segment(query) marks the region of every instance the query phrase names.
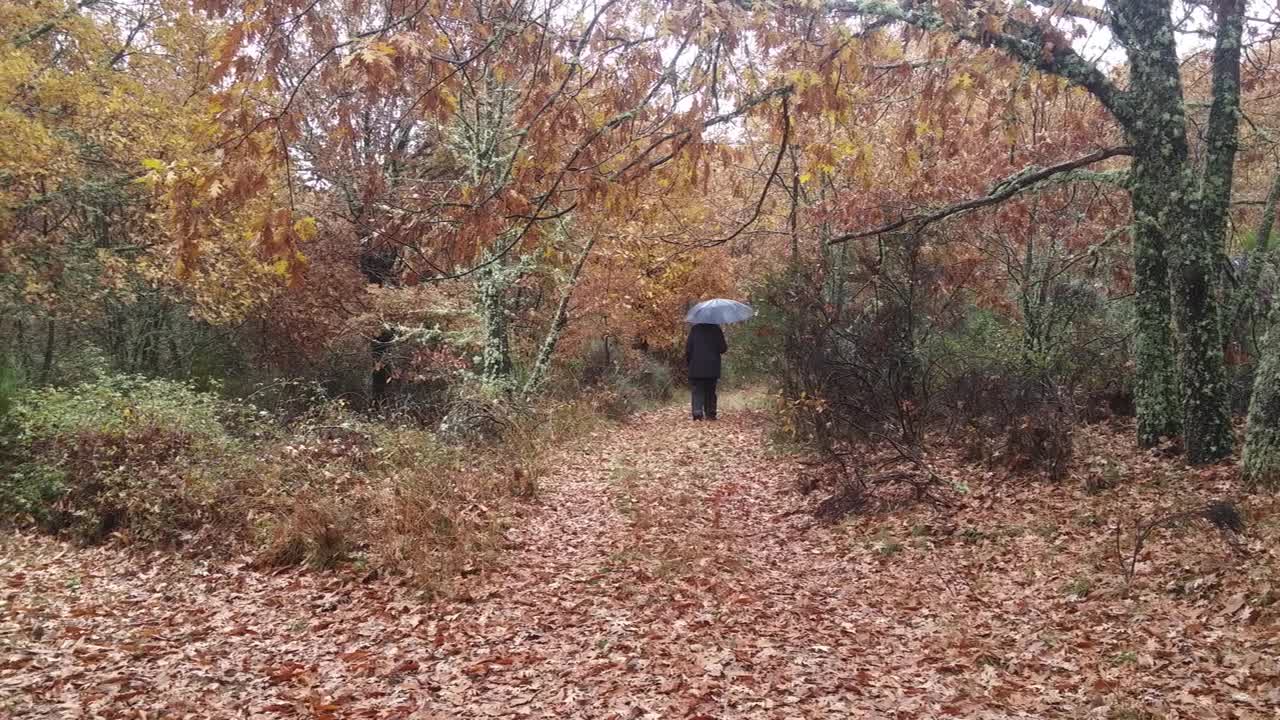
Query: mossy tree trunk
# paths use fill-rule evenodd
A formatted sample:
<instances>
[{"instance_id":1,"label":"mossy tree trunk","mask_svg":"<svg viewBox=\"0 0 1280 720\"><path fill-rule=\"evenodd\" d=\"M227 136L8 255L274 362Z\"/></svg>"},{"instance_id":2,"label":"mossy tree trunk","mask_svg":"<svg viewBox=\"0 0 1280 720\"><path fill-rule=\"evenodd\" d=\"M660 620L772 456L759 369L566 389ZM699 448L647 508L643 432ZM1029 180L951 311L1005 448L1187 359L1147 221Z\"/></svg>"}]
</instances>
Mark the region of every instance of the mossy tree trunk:
<instances>
[{"instance_id":1,"label":"mossy tree trunk","mask_svg":"<svg viewBox=\"0 0 1280 720\"><path fill-rule=\"evenodd\" d=\"M1255 312L1262 277L1270 256L1270 240L1276 217L1277 205L1280 200L1280 172L1277 172L1273 180L1255 236L1255 243L1247 256L1242 275L1238 282L1232 301L1230 313L1224 325L1224 341L1229 342L1240 337L1248 325Z\"/></svg>"},{"instance_id":2,"label":"mossy tree trunk","mask_svg":"<svg viewBox=\"0 0 1280 720\"><path fill-rule=\"evenodd\" d=\"M1230 455L1234 442L1228 406L1228 389L1221 338L1221 326L1215 280L1221 254L1221 235L1207 228L1194 226L1195 218L1183 216L1182 237L1175 240L1169 256L1171 288L1174 295L1173 310L1180 348L1183 412L1183 434L1187 459L1194 464L1211 462Z\"/></svg>"},{"instance_id":3,"label":"mossy tree trunk","mask_svg":"<svg viewBox=\"0 0 1280 720\"><path fill-rule=\"evenodd\" d=\"M1182 404L1181 423L1187 457L1193 463L1209 462L1229 455L1233 442L1227 405L1227 387L1221 342L1216 282L1231 187L1239 113L1239 67L1243 4L1238 0L1220 2L1214 59L1213 100L1207 134L1206 162L1200 182L1188 150L1185 107L1170 3L1130 0L1114 4L1113 29L1126 48L1130 64L1130 88L1122 121L1135 149L1131 188L1135 227L1135 269L1138 280L1137 369L1140 443L1148 444L1176 429L1176 415L1169 410L1180 393L1169 380L1175 356L1169 337L1168 314L1172 316L1177 335Z\"/></svg>"},{"instance_id":4,"label":"mossy tree trunk","mask_svg":"<svg viewBox=\"0 0 1280 720\"><path fill-rule=\"evenodd\" d=\"M497 78L491 65L482 65L480 77L467 83L460 111L454 114L451 125L445 130L445 142L465 168L464 182L474 192L495 198L509 182L519 152L520 134L512 131L512 114L518 91ZM515 391L510 344L510 292L527 269L528 258L523 257L519 243L524 233L516 228L509 228L495 236L474 272L477 307L483 326L483 343L480 372L483 384L491 390L510 395ZM504 38L507 28L498 27L499 36Z\"/></svg>"},{"instance_id":5,"label":"mossy tree trunk","mask_svg":"<svg viewBox=\"0 0 1280 720\"><path fill-rule=\"evenodd\" d=\"M476 287L478 295L478 307L482 318L484 338L481 360L481 378L486 386L501 390L510 390L512 366L510 352L507 295L513 278L502 257L497 257L477 273Z\"/></svg>"},{"instance_id":6,"label":"mossy tree trunk","mask_svg":"<svg viewBox=\"0 0 1280 720\"><path fill-rule=\"evenodd\" d=\"M1250 401L1242 461L1244 477L1250 482L1273 489L1280 488L1280 327L1280 304L1273 299L1273 309L1269 327L1258 348L1258 359ZM1270 192L1257 233L1254 251L1250 253L1245 276L1239 289L1233 325L1244 326L1244 318L1253 313L1261 277L1267 274L1265 266L1271 262L1270 238L1275 220L1277 201L1280 197L1280 174L1278 174Z\"/></svg>"},{"instance_id":7,"label":"mossy tree trunk","mask_svg":"<svg viewBox=\"0 0 1280 720\"><path fill-rule=\"evenodd\" d=\"M1140 156L1134 160L1132 194L1135 279L1135 366L1134 391L1137 419L1137 437L1140 447L1152 447L1165 438L1178 437L1182 431L1181 397L1172 327L1170 286L1165 251L1165 241L1170 231L1164 207L1167 203L1163 181L1171 169L1155 165Z\"/></svg>"},{"instance_id":8,"label":"mossy tree trunk","mask_svg":"<svg viewBox=\"0 0 1280 720\"><path fill-rule=\"evenodd\" d=\"M1254 385L1247 418L1246 437L1242 460L1243 474L1247 481L1273 489L1280 488L1280 328L1277 324L1280 320L1280 312L1273 311L1270 326L1261 344L1259 362L1255 374Z\"/></svg>"}]
</instances>

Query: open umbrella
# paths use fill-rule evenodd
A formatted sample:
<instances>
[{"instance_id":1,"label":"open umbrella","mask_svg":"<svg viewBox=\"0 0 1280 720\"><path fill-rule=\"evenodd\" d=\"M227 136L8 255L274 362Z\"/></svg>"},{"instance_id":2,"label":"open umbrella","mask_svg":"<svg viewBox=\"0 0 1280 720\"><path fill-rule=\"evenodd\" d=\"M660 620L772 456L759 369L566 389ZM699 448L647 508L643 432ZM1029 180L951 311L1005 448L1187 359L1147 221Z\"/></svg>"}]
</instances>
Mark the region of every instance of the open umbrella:
<instances>
[{"instance_id":1,"label":"open umbrella","mask_svg":"<svg viewBox=\"0 0 1280 720\"><path fill-rule=\"evenodd\" d=\"M754 315L753 309L746 304L732 300L716 298L701 302L690 309L686 316L685 321L692 324L724 324L745 321Z\"/></svg>"}]
</instances>

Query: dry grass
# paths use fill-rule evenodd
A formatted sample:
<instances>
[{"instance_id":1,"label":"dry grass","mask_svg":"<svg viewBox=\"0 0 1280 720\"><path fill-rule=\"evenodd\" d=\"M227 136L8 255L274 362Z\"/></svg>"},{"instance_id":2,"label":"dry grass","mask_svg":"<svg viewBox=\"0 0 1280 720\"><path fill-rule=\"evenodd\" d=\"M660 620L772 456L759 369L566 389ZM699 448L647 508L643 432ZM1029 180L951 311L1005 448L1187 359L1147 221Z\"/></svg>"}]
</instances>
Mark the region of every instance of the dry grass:
<instances>
[{"instance_id":1,"label":"dry grass","mask_svg":"<svg viewBox=\"0 0 1280 720\"><path fill-rule=\"evenodd\" d=\"M598 427L604 420L585 402L555 404L503 418L501 435L491 441L457 445L445 444L434 434L420 429L366 426L363 433L345 432L340 440L284 443L266 456L260 474L267 486L261 505L272 509L257 561L264 566L306 565L326 569L348 562L382 572L403 575L428 592L447 594L456 578L487 569L505 541L503 531L520 503L537 499L540 481L548 473L547 452ZM359 452L346 452L326 444L351 442L358 435Z\"/></svg>"},{"instance_id":2,"label":"dry grass","mask_svg":"<svg viewBox=\"0 0 1280 720\"><path fill-rule=\"evenodd\" d=\"M318 569L329 569L348 558L352 550L355 517L353 512L332 498L326 498L310 492L297 498L288 517L274 526L270 539L259 554L258 563L269 568L306 564Z\"/></svg>"},{"instance_id":3,"label":"dry grass","mask_svg":"<svg viewBox=\"0 0 1280 720\"><path fill-rule=\"evenodd\" d=\"M764 385L755 385L719 395L719 411L724 412L741 412L766 410L771 409L777 400Z\"/></svg>"},{"instance_id":4,"label":"dry grass","mask_svg":"<svg viewBox=\"0 0 1280 720\"><path fill-rule=\"evenodd\" d=\"M374 521L371 556L378 565L405 572L426 590L446 590L451 579L486 565L501 542L502 516L500 510L511 498L508 484L500 475L423 470L406 474L390 487L383 508Z\"/></svg>"}]
</instances>

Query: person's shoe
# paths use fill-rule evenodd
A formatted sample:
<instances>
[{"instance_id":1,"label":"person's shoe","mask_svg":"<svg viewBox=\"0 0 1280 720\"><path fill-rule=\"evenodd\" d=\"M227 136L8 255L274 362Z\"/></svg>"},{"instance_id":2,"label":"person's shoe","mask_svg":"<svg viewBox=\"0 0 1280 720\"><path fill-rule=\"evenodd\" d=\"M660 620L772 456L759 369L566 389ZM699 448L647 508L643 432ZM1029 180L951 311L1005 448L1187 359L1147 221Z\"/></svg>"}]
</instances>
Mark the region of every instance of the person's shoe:
<instances>
[{"instance_id":1,"label":"person's shoe","mask_svg":"<svg viewBox=\"0 0 1280 720\"><path fill-rule=\"evenodd\" d=\"M693 415L692 418L693 421L699 421L703 420L703 416L699 415Z\"/></svg>"},{"instance_id":2,"label":"person's shoe","mask_svg":"<svg viewBox=\"0 0 1280 720\"><path fill-rule=\"evenodd\" d=\"M706 417L707 420L712 421L716 421L717 417L714 415L710 415Z\"/></svg>"}]
</instances>

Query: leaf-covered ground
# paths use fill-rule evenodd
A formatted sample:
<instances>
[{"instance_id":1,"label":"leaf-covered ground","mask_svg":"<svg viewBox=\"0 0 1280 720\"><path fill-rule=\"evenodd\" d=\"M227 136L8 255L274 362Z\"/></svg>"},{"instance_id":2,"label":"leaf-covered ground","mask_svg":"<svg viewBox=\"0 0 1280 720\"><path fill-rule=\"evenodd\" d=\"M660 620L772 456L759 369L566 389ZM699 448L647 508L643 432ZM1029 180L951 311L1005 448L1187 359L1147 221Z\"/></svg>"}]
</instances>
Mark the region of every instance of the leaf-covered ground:
<instances>
[{"instance_id":1,"label":"leaf-covered ground","mask_svg":"<svg viewBox=\"0 0 1280 720\"><path fill-rule=\"evenodd\" d=\"M816 504L821 491L803 498L796 488L797 461L769 451L765 416L737 409L718 423L690 423L670 408L592 437L558 455L539 499L512 523L509 547L495 570L465 578L455 598L431 602L391 580L363 580L358 573L254 572L241 563L216 563L109 548L81 549L30 536L8 536L0 550L0 713L10 717L729 718L869 718L1214 717L1275 718L1280 707L1280 639L1275 503L1252 496L1245 556L1230 552L1214 531L1193 525L1155 534L1140 559L1132 588L1125 594L1112 528L1158 509L1237 492L1230 468L1193 472L1131 449L1126 437L1095 431L1081 437L1076 478L1057 485L1011 479L956 462L940 466L970 488L957 511L944 515L917 508L828 527L795 510ZM1087 496L1080 481L1088 472L1107 477L1118 487Z\"/></svg>"}]
</instances>

